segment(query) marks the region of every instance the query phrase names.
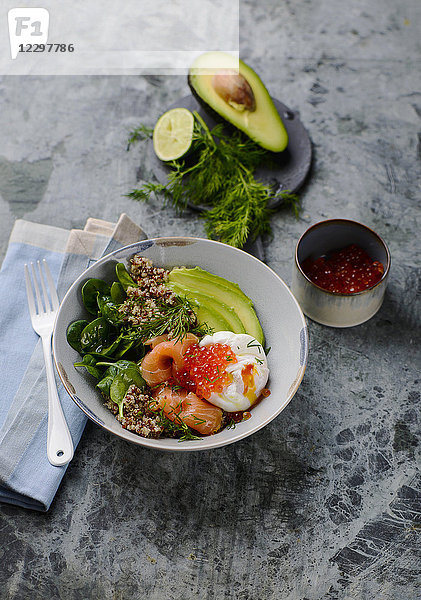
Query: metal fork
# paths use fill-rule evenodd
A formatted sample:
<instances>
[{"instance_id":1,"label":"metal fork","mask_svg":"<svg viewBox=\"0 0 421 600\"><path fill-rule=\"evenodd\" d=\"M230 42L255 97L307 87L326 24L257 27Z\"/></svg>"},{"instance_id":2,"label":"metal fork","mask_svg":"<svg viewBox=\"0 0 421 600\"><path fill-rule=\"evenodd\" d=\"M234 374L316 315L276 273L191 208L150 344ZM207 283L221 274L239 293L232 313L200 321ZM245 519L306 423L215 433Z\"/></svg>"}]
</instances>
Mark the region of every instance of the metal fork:
<instances>
[{"instance_id":1,"label":"metal fork","mask_svg":"<svg viewBox=\"0 0 421 600\"><path fill-rule=\"evenodd\" d=\"M72 438L65 419L58 395L55 380L52 359L51 340L55 318L59 306L59 302L53 279L45 258L42 262L44 268L49 294L47 292L47 287L40 261L37 261L38 273L42 289L43 301L41 295L35 265L31 263L31 267L33 283L32 287L29 269L26 263L24 267L26 287L29 309L32 325L36 333L41 337L45 361L48 390L48 419L47 456L50 463L55 466L61 466L67 464L73 457L73 445Z\"/></svg>"}]
</instances>

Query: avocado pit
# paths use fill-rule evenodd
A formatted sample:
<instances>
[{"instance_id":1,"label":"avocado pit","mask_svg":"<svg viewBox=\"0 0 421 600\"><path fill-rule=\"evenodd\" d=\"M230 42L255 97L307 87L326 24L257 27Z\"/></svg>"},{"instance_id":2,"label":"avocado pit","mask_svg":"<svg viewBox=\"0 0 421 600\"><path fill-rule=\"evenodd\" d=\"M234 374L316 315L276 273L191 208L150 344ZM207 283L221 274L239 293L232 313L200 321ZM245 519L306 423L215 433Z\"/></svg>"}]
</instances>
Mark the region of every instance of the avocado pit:
<instances>
[{"instance_id":1,"label":"avocado pit","mask_svg":"<svg viewBox=\"0 0 421 600\"><path fill-rule=\"evenodd\" d=\"M255 71L240 59L230 54L219 52L208 52L197 57L189 70L188 83L193 95L198 101L207 113L217 121L223 121L227 122L241 131L260 146L273 152L283 152L288 144L288 134L281 118L268 91Z\"/></svg>"},{"instance_id":2,"label":"avocado pit","mask_svg":"<svg viewBox=\"0 0 421 600\"><path fill-rule=\"evenodd\" d=\"M253 112L256 108L256 103L254 94L250 85L243 75L232 70L226 70L215 74L212 79L212 85L216 93L228 104L237 111L241 112L248 111Z\"/></svg>"}]
</instances>

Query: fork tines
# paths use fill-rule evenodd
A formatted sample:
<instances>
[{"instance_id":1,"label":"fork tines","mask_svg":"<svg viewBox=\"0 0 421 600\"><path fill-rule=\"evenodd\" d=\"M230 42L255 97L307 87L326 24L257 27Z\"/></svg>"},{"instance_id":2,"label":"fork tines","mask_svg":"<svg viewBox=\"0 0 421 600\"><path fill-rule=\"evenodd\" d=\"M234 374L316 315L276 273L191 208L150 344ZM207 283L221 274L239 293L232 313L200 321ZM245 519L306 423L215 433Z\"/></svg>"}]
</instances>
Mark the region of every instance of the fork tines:
<instances>
[{"instance_id":1,"label":"fork tines","mask_svg":"<svg viewBox=\"0 0 421 600\"><path fill-rule=\"evenodd\" d=\"M34 263L30 263L32 274L32 284L29 269L27 264L24 265L26 287L28 299L28 303L31 315L53 312L57 310L59 305L59 301L53 279L47 263L44 258L41 263L38 259L37 264L43 297L42 301L38 279ZM45 272L45 277L43 272L42 265ZM33 291L35 289L35 298ZM47 291L48 284L48 293Z\"/></svg>"}]
</instances>

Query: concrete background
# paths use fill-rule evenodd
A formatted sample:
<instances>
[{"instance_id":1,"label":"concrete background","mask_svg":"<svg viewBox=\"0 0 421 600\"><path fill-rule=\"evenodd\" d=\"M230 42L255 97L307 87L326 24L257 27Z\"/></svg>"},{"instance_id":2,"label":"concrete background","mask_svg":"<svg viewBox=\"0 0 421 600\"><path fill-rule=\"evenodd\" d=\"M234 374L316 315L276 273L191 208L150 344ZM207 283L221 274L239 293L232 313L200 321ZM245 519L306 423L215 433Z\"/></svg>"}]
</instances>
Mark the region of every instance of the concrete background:
<instances>
[{"instance_id":1,"label":"concrete background","mask_svg":"<svg viewBox=\"0 0 421 600\"><path fill-rule=\"evenodd\" d=\"M346 217L360 221L376 230L388 243L392 256L392 273L384 305L374 319L356 328L335 330L310 322L310 359L305 378L295 398L277 419L254 436L225 449L181 456L143 450L111 437L90 422L48 515L0 505L0 598L86 600L161 599L316 600L414 600L420 596L419 545L421 479L417 465L419 454L420 181L421 135L421 6L418 0L281 1L241 1L241 57L258 71L273 96L298 111L313 140L314 160L310 179L301 193L302 211L298 221L285 209L273 216L273 238L265 240L266 262L289 284L294 248L299 237L309 225L328 217ZM3 257L14 220L20 217L67 228L82 227L88 215L115 221L124 210L151 235L203 235L202 225L194 212L178 216L158 199L145 206L123 196L139 182L151 178L145 147L139 144L126 152L128 131L141 122L151 125L170 103L189 92L184 77L99 77L1 78L0 85L0 252Z\"/></svg>"}]
</instances>

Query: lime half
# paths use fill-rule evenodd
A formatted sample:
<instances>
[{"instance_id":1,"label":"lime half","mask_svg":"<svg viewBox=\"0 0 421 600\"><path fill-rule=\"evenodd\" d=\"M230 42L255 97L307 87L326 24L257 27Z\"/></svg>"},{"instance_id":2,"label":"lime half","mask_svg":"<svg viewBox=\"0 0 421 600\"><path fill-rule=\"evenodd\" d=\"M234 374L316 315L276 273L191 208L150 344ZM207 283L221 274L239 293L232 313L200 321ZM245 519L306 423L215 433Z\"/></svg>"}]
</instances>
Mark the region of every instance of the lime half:
<instances>
[{"instance_id":1,"label":"lime half","mask_svg":"<svg viewBox=\"0 0 421 600\"><path fill-rule=\"evenodd\" d=\"M187 153L192 143L194 123L194 116L188 109L182 108L175 108L166 112L158 119L153 132L153 146L156 154L161 161L170 161L180 158Z\"/></svg>"}]
</instances>

